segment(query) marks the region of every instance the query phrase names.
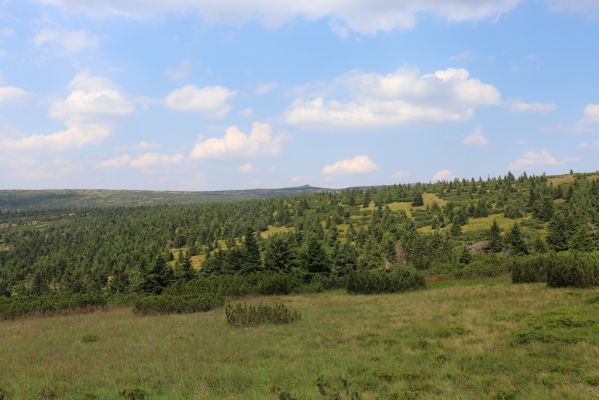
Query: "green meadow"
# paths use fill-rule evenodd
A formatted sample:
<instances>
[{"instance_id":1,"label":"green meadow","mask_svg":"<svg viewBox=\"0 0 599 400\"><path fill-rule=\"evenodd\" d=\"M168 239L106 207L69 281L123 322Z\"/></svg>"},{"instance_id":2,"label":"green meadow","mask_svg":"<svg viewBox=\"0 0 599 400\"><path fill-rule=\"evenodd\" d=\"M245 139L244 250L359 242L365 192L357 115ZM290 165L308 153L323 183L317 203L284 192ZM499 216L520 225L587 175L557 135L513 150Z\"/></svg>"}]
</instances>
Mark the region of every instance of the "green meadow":
<instances>
[{"instance_id":1,"label":"green meadow","mask_svg":"<svg viewBox=\"0 0 599 400\"><path fill-rule=\"evenodd\" d=\"M301 312L303 319L288 325L265 325L249 328L238 328L226 324L223 307L204 313L156 316L138 316L126 307L86 314L76 314L0 322L0 399L482 399L599 399L599 289L551 289L542 284L511 284L508 276L467 281L447 280L433 282L424 290L399 294L364 296L347 294L342 290L311 294L251 298L246 301L258 303L282 303Z\"/></svg>"}]
</instances>

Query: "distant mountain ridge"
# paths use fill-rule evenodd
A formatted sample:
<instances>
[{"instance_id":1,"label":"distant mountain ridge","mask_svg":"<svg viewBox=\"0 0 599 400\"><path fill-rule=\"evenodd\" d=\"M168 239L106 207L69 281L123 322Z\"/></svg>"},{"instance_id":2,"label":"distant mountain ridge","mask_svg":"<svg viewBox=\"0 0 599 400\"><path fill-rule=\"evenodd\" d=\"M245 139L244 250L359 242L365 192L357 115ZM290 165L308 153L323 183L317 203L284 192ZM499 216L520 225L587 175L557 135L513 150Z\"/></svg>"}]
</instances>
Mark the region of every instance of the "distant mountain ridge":
<instances>
[{"instance_id":1,"label":"distant mountain ridge","mask_svg":"<svg viewBox=\"0 0 599 400\"><path fill-rule=\"evenodd\" d=\"M0 190L0 211L67 209L107 207L122 207L210 203L215 202L268 198L318 193L332 191L333 189L314 187L306 185L295 187L268 189L228 190L218 191L163 191L141 190L79 189L25 190Z\"/></svg>"}]
</instances>

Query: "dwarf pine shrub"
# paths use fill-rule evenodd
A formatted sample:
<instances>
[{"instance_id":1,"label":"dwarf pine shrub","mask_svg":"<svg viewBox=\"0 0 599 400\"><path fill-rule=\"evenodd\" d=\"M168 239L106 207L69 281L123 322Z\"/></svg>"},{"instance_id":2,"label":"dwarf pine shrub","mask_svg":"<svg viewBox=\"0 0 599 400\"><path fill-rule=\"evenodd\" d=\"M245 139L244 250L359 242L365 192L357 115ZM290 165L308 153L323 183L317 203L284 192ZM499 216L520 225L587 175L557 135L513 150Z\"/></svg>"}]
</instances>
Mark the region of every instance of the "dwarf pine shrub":
<instances>
[{"instance_id":1,"label":"dwarf pine shrub","mask_svg":"<svg viewBox=\"0 0 599 400\"><path fill-rule=\"evenodd\" d=\"M556 254L530 256L516 259L513 264L512 269L512 282L516 283L547 282L548 286L555 287L578 287L582 288L587 287L599 286L599 253L566 252L554 253Z\"/></svg>"},{"instance_id":2,"label":"dwarf pine shrub","mask_svg":"<svg viewBox=\"0 0 599 400\"><path fill-rule=\"evenodd\" d=\"M225 315L228 323L234 326L240 327L261 325L266 323L279 324L287 324L301 319L301 314L297 311L289 308L283 304L277 304L273 305L261 304L255 305L244 303L237 303L235 304L227 304L225 307Z\"/></svg>"},{"instance_id":3,"label":"dwarf pine shrub","mask_svg":"<svg viewBox=\"0 0 599 400\"><path fill-rule=\"evenodd\" d=\"M176 313L188 313L208 311L215 307L222 305L224 301L221 295L210 293L201 293L195 296L184 296L164 295L148 296L137 300L134 305L134 312L143 315L165 314Z\"/></svg>"},{"instance_id":4,"label":"dwarf pine shrub","mask_svg":"<svg viewBox=\"0 0 599 400\"><path fill-rule=\"evenodd\" d=\"M15 319L21 317L32 315L49 315L73 311L91 311L104 308L107 302L105 297L99 294L66 294L60 295L52 295L24 297L12 297L0 301L0 319Z\"/></svg>"},{"instance_id":5,"label":"dwarf pine shrub","mask_svg":"<svg viewBox=\"0 0 599 400\"><path fill-rule=\"evenodd\" d=\"M388 273L381 271L370 271L366 270L356 271L349 275L347 289L349 293L362 294L393 293L419 289L424 288L426 284L423 276L415 270L408 268L399 268L392 272Z\"/></svg>"}]
</instances>

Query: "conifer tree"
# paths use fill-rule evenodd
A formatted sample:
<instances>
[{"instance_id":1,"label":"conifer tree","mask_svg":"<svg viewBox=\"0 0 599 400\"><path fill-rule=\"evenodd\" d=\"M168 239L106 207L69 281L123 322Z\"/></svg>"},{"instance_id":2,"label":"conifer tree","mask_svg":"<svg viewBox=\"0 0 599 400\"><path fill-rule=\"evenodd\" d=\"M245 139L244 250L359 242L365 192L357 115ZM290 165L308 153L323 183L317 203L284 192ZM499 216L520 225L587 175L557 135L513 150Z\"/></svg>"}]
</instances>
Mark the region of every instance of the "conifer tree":
<instances>
[{"instance_id":1,"label":"conifer tree","mask_svg":"<svg viewBox=\"0 0 599 400\"><path fill-rule=\"evenodd\" d=\"M503 247L500 228L495 219L492 224L489 231L489 251L493 253L497 253L502 251Z\"/></svg>"}]
</instances>

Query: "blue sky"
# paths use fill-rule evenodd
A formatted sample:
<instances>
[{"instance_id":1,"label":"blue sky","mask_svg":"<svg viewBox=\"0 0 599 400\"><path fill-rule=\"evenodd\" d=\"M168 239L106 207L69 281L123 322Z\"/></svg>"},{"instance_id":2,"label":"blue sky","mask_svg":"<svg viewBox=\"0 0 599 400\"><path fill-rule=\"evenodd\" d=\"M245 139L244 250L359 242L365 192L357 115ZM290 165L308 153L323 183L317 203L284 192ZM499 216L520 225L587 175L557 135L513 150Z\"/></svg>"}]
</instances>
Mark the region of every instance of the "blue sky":
<instances>
[{"instance_id":1,"label":"blue sky","mask_svg":"<svg viewBox=\"0 0 599 400\"><path fill-rule=\"evenodd\" d=\"M404 0L400 1L324 0L317 2L271 2L263 0L173 0L168 2L155 0L0 0L0 188L85 188L203 190L310 185L340 187L503 175L508 172L555 173L598 170L599 164L599 0Z\"/></svg>"}]
</instances>

